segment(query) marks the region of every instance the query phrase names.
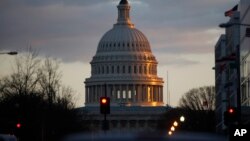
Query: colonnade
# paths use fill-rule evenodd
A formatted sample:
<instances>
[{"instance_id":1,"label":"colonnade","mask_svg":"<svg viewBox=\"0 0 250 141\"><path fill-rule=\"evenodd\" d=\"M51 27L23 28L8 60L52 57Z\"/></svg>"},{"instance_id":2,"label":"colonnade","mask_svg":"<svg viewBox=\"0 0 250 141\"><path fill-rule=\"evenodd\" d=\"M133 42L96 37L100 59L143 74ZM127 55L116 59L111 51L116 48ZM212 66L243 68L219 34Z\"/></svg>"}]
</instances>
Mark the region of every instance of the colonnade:
<instances>
[{"instance_id":1,"label":"colonnade","mask_svg":"<svg viewBox=\"0 0 250 141\"><path fill-rule=\"evenodd\" d=\"M163 86L157 85L137 84L108 84L106 85L90 85L85 87L85 101L86 105L93 103L99 103L99 99L101 96L105 96L105 90L106 92L106 96L110 97L111 103L132 103L151 102L163 102Z\"/></svg>"}]
</instances>

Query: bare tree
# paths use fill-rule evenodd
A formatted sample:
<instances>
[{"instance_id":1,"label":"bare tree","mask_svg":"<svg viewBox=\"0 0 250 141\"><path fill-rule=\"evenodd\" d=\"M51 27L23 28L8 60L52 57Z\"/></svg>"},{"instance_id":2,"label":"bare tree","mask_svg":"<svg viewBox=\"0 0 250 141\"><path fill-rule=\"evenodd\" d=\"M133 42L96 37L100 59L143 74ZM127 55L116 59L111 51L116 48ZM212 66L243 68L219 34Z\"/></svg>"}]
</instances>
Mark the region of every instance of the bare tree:
<instances>
[{"instance_id":1,"label":"bare tree","mask_svg":"<svg viewBox=\"0 0 250 141\"><path fill-rule=\"evenodd\" d=\"M30 47L27 49L27 53L23 54L17 56L13 68L13 73L10 75L5 77L0 80L0 96L17 94L22 95L27 95L31 94L38 93L43 95L44 99L48 100L49 103L58 102L60 98L66 100L71 103L68 104L72 107L72 96L74 92L71 88L63 86L61 82L61 73L59 69L59 61L48 57L44 59L38 58L38 52Z\"/></svg>"},{"instance_id":2,"label":"bare tree","mask_svg":"<svg viewBox=\"0 0 250 141\"><path fill-rule=\"evenodd\" d=\"M13 73L1 79L0 80L0 114L1 112L0 121L0 133L12 133L17 121L21 122L25 126L20 130L14 131L14 134L18 137L20 141L27 140L36 140L57 141L67 134L78 131L87 130L87 124L82 126L83 122L79 120L79 116L72 101L74 92L72 88L63 86L61 80L61 74L59 66L59 61L49 58L44 59L38 56L37 52L29 48L27 53L18 55L13 68Z\"/></svg>"},{"instance_id":3,"label":"bare tree","mask_svg":"<svg viewBox=\"0 0 250 141\"><path fill-rule=\"evenodd\" d=\"M22 56L18 55L20 56L16 57L15 64L13 68L13 73L9 76L3 78L0 82L0 92L6 94L14 94L12 93L19 94L28 94L37 90L38 82L40 78L39 74L38 73L37 68L39 68L41 60L37 58L38 53L30 48L27 49L28 53Z\"/></svg>"},{"instance_id":4,"label":"bare tree","mask_svg":"<svg viewBox=\"0 0 250 141\"><path fill-rule=\"evenodd\" d=\"M179 102L179 106L183 108L187 108L193 110L214 110L215 108L215 87L213 86L205 86L203 87L195 88L188 91L188 92L183 95Z\"/></svg>"},{"instance_id":5,"label":"bare tree","mask_svg":"<svg viewBox=\"0 0 250 141\"><path fill-rule=\"evenodd\" d=\"M46 96L49 102L50 103L54 102L56 98L57 95L59 95L59 90L60 90L62 85L61 84L60 79L61 81L61 74L59 71L59 63L57 60L49 58L46 58L43 62L43 63L40 69L39 70L40 79L39 80L39 84L41 88L42 93Z\"/></svg>"}]
</instances>

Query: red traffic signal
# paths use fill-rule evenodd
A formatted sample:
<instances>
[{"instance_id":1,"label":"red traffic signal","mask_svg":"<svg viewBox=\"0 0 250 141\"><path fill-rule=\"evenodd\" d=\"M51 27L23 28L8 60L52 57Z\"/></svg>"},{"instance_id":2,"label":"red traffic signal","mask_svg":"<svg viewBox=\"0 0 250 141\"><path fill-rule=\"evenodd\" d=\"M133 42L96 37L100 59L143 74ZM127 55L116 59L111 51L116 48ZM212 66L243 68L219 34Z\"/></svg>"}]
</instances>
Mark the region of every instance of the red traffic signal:
<instances>
[{"instance_id":1,"label":"red traffic signal","mask_svg":"<svg viewBox=\"0 0 250 141\"><path fill-rule=\"evenodd\" d=\"M110 114L110 98L108 97L100 97L100 113L103 114Z\"/></svg>"},{"instance_id":2,"label":"red traffic signal","mask_svg":"<svg viewBox=\"0 0 250 141\"><path fill-rule=\"evenodd\" d=\"M234 123L238 120L237 109L234 107L229 107L224 113L224 124L228 126L229 125Z\"/></svg>"},{"instance_id":3,"label":"red traffic signal","mask_svg":"<svg viewBox=\"0 0 250 141\"><path fill-rule=\"evenodd\" d=\"M231 107L228 109L229 114L233 114L235 111L235 109Z\"/></svg>"},{"instance_id":4,"label":"red traffic signal","mask_svg":"<svg viewBox=\"0 0 250 141\"><path fill-rule=\"evenodd\" d=\"M101 104L107 104L107 98L102 98L101 100Z\"/></svg>"},{"instance_id":5,"label":"red traffic signal","mask_svg":"<svg viewBox=\"0 0 250 141\"><path fill-rule=\"evenodd\" d=\"M16 128L21 128L21 123L17 123L16 126Z\"/></svg>"}]
</instances>

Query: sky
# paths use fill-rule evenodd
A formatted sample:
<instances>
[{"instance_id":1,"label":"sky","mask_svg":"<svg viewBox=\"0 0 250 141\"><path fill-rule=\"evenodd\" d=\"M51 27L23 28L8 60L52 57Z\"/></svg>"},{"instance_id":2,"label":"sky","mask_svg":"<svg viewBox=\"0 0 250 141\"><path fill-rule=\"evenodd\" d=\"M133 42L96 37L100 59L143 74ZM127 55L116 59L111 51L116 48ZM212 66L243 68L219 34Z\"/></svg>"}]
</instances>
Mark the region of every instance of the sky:
<instances>
[{"instance_id":1,"label":"sky","mask_svg":"<svg viewBox=\"0 0 250 141\"><path fill-rule=\"evenodd\" d=\"M104 34L113 27L117 19L117 7L119 0L0 0L0 52L16 50L20 54L25 53L26 48L29 46L39 51L40 57L49 56L61 60L61 70L63 75L62 80L65 85L68 85L74 89L76 93L75 98L77 106L84 106L84 83L85 78L90 77L90 62L96 51L98 43ZM158 62L158 76L163 77L164 81L164 102L166 103L167 84L169 85L170 101L170 106L177 106L181 96L190 89L208 85L214 85L214 72L212 69L214 65L214 47L219 37L224 31L218 27L219 24L228 21L228 18L224 17L224 12L230 9L239 2L236 0L129 0L131 7L131 19L137 29L143 32L149 40L152 50ZM10 74L13 67L14 57L6 55L0 55L0 77ZM167 83L167 72L169 77Z\"/></svg>"}]
</instances>

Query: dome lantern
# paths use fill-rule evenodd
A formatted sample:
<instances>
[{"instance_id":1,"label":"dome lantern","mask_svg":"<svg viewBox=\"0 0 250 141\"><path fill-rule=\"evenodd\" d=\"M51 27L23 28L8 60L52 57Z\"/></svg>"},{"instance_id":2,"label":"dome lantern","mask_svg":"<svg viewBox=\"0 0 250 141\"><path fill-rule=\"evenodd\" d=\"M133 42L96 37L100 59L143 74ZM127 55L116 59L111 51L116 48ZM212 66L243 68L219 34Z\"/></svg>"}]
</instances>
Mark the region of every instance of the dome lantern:
<instances>
[{"instance_id":1,"label":"dome lantern","mask_svg":"<svg viewBox=\"0 0 250 141\"><path fill-rule=\"evenodd\" d=\"M118 16L117 23L114 25L118 26L116 25L120 26L118 25L128 26L132 28L134 27L134 23L133 25L130 19L130 6L127 0L121 0L118 6L117 5L118 11Z\"/></svg>"},{"instance_id":2,"label":"dome lantern","mask_svg":"<svg viewBox=\"0 0 250 141\"><path fill-rule=\"evenodd\" d=\"M119 4L121 5L122 4L128 4L128 1L126 0L121 0Z\"/></svg>"}]
</instances>

